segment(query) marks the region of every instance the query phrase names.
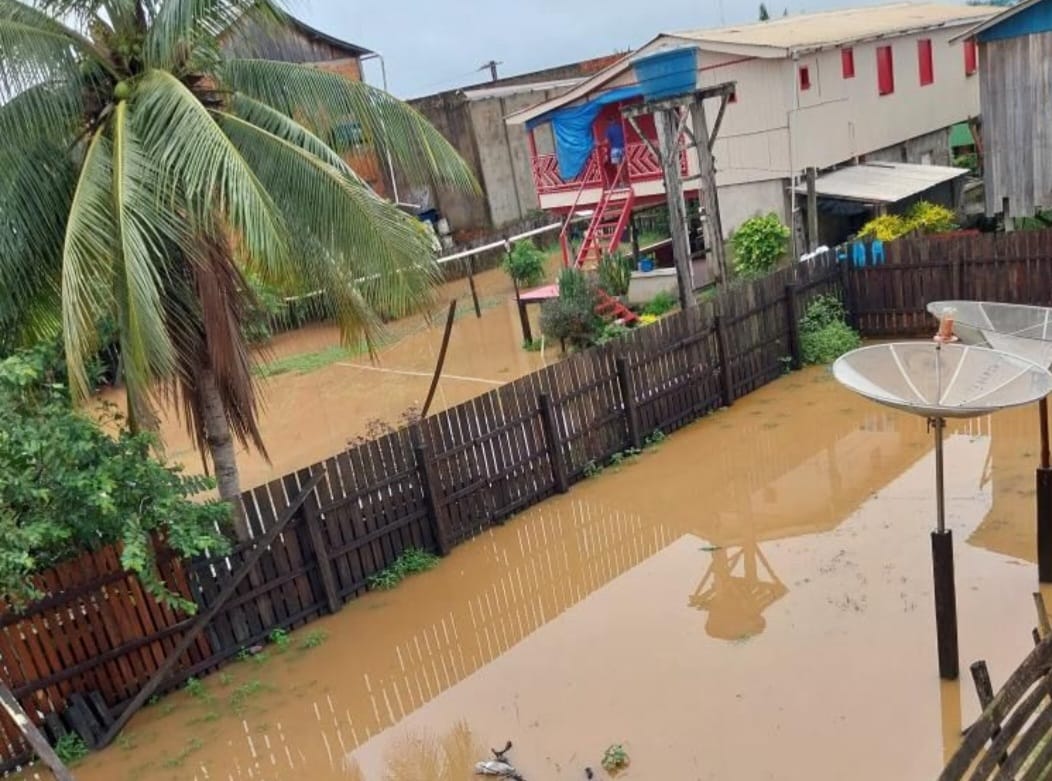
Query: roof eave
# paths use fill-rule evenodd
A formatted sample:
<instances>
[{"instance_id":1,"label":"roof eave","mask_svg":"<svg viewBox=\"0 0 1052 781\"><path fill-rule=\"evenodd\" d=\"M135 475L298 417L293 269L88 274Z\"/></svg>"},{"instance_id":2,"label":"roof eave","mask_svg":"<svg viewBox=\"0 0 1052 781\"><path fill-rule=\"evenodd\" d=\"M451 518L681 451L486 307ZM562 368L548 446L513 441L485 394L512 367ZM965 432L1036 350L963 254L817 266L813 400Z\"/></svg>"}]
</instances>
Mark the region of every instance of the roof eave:
<instances>
[{"instance_id":1,"label":"roof eave","mask_svg":"<svg viewBox=\"0 0 1052 781\"><path fill-rule=\"evenodd\" d=\"M372 50L337 38L314 28L290 14L285 15L290 24L309 37L317 39L334 47L347 51L350 56L362 56L376 53Z\"/></svg>"},{"instance_id":2,"label":"roof eave","mask_svg":"<svg viewBox=\"0 0 1052 781\"><path fill-rule=\"evenodd\" d=\"M1020 12L1042 1L1040 0L1026 0L1014 6L1007 8L999 13L995 13L989 18L979 24L972 27L964 33L951 39L950 43L955 43L961 40L972 38L1010 18Z\"/></svg>"}]
</instances>

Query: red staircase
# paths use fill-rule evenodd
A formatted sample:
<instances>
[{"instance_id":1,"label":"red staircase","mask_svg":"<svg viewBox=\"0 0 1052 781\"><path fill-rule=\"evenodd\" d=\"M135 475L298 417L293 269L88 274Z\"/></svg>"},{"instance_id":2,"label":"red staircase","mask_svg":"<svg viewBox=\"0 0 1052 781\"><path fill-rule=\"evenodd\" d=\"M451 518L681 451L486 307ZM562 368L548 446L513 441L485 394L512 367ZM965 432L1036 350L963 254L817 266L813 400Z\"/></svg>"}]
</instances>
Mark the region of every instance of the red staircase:
<instances>
[{"instance_id":1,"label":"red staircase","mask_svg":"<svg viewBox=\"0 0 1052 781\"><path fill-rule=\"evenodd\" d=\"M608 317L615 320L619 320L624 324L631 324L638 320L637 314L627 307L617 298L611 296L601 289L599 289L598 294L599 302L596 307L595 311L597 315L606 318Z\"/></svg>"},{"instance_id":2,"label":"red staircase","mask_svg":"<svg viewBox=\"0 0 1052 781\"><path fill-rule=\"evenodd\" d=\"M615 253L621 242L630 219L634 202L634 194L631 187L620 187L605 190L602 198L596 208L575 259L575 264L579 269L594 270L604 253Z\"/></svg>"}]
</instances>

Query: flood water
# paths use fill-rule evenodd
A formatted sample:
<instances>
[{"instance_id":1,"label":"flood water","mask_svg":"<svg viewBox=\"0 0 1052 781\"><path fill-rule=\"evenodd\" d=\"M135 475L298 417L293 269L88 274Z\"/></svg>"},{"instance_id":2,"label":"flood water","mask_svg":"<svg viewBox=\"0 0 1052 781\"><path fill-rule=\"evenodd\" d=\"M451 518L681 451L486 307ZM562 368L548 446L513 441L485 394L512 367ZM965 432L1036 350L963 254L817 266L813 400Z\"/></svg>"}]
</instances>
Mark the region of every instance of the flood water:
<instances>
[{"instance_id":1,"label":"flood water","mask_svg":"<svg viewBox=\"0 0 1052 781\"><path fill-rule=\"evenodd\" d=\"M619 779L933 779L978 708L966 667L977 658L988 660L996 688L1033 645L1033 483L1037 412L1029 408L948 427L946 445L948 526L954 531L963 684L941 684L937 676L928 532L934 527L933 455L924 421L877 407L842 390L823 368L793 374L686 428L631 463L609 470L458 548L436 570L412 577L393 591L374 593L295 633L288 650L269 648L266 661L243 661L206 680L207 698L180 693L139 713L120 742L76 768L79 781L123 779L366 779L370 781L469 780L473 763L512 740L510 757L529 780L584 779L610 744L623 743L632 763ZM301 649L308 632L327 633L317 648Z\"/></svg>"},{"instance_id":2,"label":"flood water","mask_svg":"<svg viewBox=\"0 0 1052 781\"><path fill-rule=\"evenodd\" d=\"M259 357L261 363L285 361L295 356L330 355L322 367L295 367L260 381L260 427L271 461L254 451L238 448L238 463L244 489L259 485L325 459L346 448L350 439L369 435L370 426L379 421L397 429L405 412L424 404L439 353L449 299L458 299L458 313L431 411L438 411L472 398L559 359L558 346L543 353L523 351L521 327L510 280L500 268L476 275L476 286L483 310L481 320L475 314L466 278L441 286L432 318L414 317L389 325L390 342L372 361L367 354L333 354L341 344L338 329L331 325L313 325L276 336ZM160 436L168 459L198 474L202 469L201 461L174 405L161 412ZM123 393L114 389L103 394L102 398L122 406ZM540 333L534 318L533 333Z\"/></svg>"}]
</instances>

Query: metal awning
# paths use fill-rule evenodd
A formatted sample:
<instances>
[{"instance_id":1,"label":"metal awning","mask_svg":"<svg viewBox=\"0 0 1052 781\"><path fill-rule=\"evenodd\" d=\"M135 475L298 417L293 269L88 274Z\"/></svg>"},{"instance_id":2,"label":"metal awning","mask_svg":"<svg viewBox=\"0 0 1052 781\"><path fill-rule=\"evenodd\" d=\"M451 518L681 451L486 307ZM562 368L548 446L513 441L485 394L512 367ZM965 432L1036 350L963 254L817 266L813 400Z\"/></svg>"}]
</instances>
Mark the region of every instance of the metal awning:
<instances>
[{"instance_id":1,"label":"metal awning","mask_svg":"<svg viewBox=\"0 0 1052 781\"><path fill-rule=\"evenodd\" d=\"M866 203L893 203L901 201L944 183L969 174L968 169L952 167L898 163L872 162L844 168L816 177L816 189L818 197ZM797 193L806 194L807 185L801 185L796 188Z\"/></svg>"}]
</instances>

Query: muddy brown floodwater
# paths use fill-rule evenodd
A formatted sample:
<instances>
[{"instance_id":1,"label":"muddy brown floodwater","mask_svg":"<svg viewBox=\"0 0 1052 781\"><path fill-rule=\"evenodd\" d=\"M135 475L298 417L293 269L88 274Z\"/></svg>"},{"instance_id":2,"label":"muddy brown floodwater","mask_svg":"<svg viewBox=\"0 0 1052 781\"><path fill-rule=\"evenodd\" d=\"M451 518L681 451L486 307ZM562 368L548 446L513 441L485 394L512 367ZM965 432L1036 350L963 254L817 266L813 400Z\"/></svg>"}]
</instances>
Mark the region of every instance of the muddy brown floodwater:
<instances>
[{"instance_id":1,"label":"muddy brown floodwater","mask_svg":"<svg viewBox=\"0 0 1052 781\"><path fill-rule=\"evenodd\" d=\"M511 739L511 758L530 781L584 778L610 744L623 743L632 760L625 779L933 779L978 708L971 685L941 684L937 675L929 551L934 514L932 445L922 420L873 406L840 388L823 368L791 375L684 429L634 461L607 471L458 548L434 570L411 578L392 591L373 593L294 634L287 650L270 646L265 661L242 661L207 679L203 697L181 692L138 714L120 741L77 767L79 781L351 779L374 781L467 780L472 763ZM1033 613L1033 462L1036 410L1023 409L949 427L946 441L948 524L955 536L962 667L985 658L998 686L1029 650Z\"/></svg>"},{"instance_id":2,"label":"muddy brown floodwater","mask_svg":"<svg viewBox=\"0 0 1052 781\"><path fill-rule=\"evenodd\" d=\"M265 378L261 384L262 410L260 427L271 458L270 462L254 451L238 450L242 486L248 489L325 459L345 448L351 439L368 434L370 423L379 420L398 428L403 413L424 403L439 351L448 300L458 299L458 314L432 410L438 411L493 389L558 359L558 346L543 353L523 351L520 323L509 278L500 268L477 275L476 282L483 309L481 320L475 316L466 279L443 284L430 322L419 316L396 322L389 326L390 343L371 361L368 355L341 351L338 329L330 325L313 325L277 336L265 350L262 363L282 362L288 370ZM167 459L184 465L190 472L201 472L201 461L174 405L161 411L161 435ZM112 389L101 396L104 400L123 405L123 393ZM299 357L309 359L300 364L290 360ZM322 365L309 361L320 356Z\"/></svg>"}]
</instances>

